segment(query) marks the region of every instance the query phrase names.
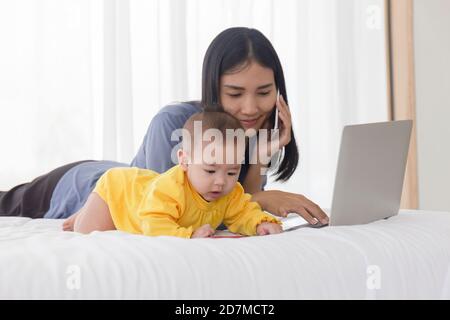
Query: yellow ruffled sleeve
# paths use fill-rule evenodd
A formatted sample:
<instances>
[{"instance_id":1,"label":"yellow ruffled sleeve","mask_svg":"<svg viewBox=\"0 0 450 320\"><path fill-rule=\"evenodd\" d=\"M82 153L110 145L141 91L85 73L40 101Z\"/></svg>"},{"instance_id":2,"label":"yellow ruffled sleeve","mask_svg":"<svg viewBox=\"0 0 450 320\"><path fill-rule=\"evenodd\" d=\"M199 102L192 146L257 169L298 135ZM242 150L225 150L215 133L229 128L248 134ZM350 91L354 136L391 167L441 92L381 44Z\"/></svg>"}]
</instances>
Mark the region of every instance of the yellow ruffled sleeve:
<instances>
[{"instance_id":1,"label":"yellow ruffled sleeve","mask_svg":"<svg viewBox=\"0 0 450 320\"><path fill-rule=\"evenodd\" d=\"M263 222L271 222L281 224L279 220L263 211L258 203L251 201L251 195L245 193L243 187L238 183L237 185L230 195L229 201L224 218L224 224L228 227L229 231L246 235L256 235L256 227Z\"/></svg>"}]
</instances>

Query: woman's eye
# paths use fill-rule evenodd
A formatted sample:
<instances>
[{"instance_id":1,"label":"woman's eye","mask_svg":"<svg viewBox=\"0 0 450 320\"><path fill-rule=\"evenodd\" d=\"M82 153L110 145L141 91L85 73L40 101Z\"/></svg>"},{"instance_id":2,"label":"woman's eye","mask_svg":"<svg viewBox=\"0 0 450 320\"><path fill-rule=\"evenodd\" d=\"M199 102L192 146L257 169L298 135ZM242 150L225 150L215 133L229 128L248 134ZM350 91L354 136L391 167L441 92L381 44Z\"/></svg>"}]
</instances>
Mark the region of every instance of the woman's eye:
<instances>
[{"instance_id":1,"label":"woman's eye","mask_svg":"<svg viewBox=\"0 0 450 320\"><path fill-rule=\"evenodd\" d=\"M269 94L271 92L269 91L265 92L259 92L258 94L262 96L265 96Z\"/></svg>"},{"instance_id":2,"label":"woman's eye","mask_svg":"<svg viewBox=\"0 0 450 320\"><path fill-rule=\"evenodd\" d=\"M238 94L228 94L229 96L235 98L241 96L241 93L236 93Z\"/></svg>"}]
</instances>

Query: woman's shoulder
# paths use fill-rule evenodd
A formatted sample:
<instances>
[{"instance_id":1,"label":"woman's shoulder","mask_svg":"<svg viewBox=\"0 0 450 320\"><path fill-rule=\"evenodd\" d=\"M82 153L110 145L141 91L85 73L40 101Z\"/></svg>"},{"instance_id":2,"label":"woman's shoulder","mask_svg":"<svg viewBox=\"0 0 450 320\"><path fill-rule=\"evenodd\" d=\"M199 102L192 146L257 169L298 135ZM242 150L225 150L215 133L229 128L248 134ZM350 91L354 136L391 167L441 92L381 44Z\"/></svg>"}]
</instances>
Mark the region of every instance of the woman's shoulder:
<instances>
[{"instance_id":1,"label":"woman's shoulder","mask_svg":"<svg viewBox=\"0 0 450 320\"><path fill-rule=\"evenodd\" d=\"M175 102L167 105L160 109L157 115L168 115L172 117L174 116L178 116L189 117L194 114L202 111L201 105L199 101L191 101L187 102Z\"/></svg>"},{"instance_id":2,"label":"woman's shoulder","mask_svg":"<svg viewBox=\"0 0 450 320\"><path fill-rule=\"evenodd\" d=\"M174 129L178 128L182 128L187 119L194 114L202 111L200 103L196 102L177 102L164 106L152 119L150 127L155 131L170 132Z\"/></svg>"}]
</instances>

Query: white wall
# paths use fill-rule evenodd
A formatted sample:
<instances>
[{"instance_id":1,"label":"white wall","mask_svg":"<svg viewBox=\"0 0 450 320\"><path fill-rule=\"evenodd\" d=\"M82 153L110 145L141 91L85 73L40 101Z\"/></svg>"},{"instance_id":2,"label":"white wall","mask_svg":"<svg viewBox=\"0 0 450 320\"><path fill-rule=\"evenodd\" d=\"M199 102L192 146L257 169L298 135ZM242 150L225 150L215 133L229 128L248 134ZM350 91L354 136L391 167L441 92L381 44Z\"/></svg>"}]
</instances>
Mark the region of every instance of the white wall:
<instances>
[{"instance_id":1,"label":"white wall","mask_svg":"<svg viewBox=\"0 0 450 320\"><path fill-rule=\"evenodd\" d=\"M418 159L419 205L419 209L426 209L450 211L450 0L414 0L414 36L415 58L417 127Z\"/></svg>"}]
</instances>

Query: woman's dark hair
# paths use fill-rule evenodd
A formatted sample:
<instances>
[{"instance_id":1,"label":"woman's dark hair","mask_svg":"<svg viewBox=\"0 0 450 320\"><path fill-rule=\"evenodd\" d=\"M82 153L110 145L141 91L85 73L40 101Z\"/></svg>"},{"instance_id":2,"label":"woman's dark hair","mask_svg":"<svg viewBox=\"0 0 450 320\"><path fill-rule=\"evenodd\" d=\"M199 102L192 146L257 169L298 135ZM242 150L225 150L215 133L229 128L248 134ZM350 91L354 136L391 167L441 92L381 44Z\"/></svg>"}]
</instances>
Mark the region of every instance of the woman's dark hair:
<instances>
[{"instance_id":1,"label":"woman's dark hair","mask_svg":"<svg viewBox=\"0 0 450 320\"><path fill-rule=\"evenodd\" d=\"M259 30L242 27L234 27L222 31L212 42L208 48L203 61L202 80L202 106L220 105L220 77L224 74L248 63L254 61L267 68L272 69L274 73L275 85L286 102L288 104L288 98L286 92L285 81L281 63L275 50L269 40ZM291 129L291 140L286 146L280 163L274 174L277 175L276 181L285 181L289 179L296 169L299 161L299 155L293 131ZM270 117L271 123L274 123L276 109L275 107ZM207 106L203 108L207 111Z\"/></svg>"}]
</instances>

